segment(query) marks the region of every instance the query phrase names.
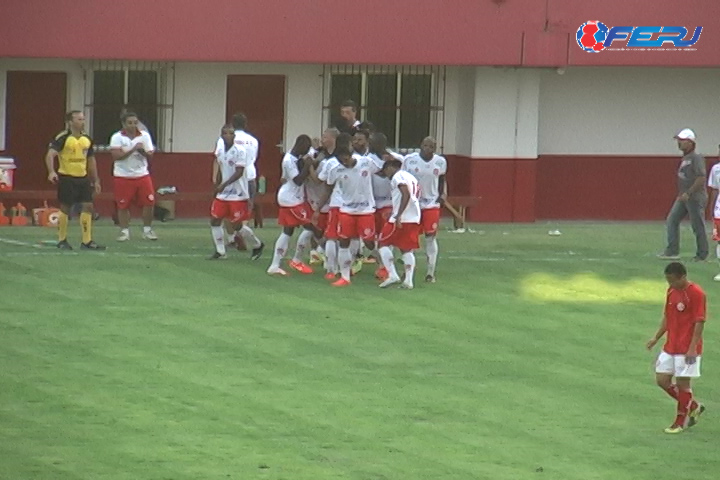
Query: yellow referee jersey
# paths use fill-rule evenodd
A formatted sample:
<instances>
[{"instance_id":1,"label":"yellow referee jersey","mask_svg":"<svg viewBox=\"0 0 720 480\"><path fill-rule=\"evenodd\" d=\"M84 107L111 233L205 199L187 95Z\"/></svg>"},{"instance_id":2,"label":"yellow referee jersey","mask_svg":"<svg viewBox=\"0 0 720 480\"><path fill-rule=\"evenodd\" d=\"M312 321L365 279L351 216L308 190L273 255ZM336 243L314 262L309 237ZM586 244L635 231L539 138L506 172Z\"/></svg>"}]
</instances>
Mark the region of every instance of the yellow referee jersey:
<instances>
[{"instance_id":1,"label":"yellow referee jersey","mask_svg":"<svg viewBox=\"0 0 720 480\"><path fill-rule=\"evenodd\" d=\"M83 133L78 137L75 137L70 130L60 132L50 144L49 148L58 152L59 162L58 174L76 177L83 177L87 176L87 158L94 155L93 141L87 134Z\"/></svg>"}]
</instances>

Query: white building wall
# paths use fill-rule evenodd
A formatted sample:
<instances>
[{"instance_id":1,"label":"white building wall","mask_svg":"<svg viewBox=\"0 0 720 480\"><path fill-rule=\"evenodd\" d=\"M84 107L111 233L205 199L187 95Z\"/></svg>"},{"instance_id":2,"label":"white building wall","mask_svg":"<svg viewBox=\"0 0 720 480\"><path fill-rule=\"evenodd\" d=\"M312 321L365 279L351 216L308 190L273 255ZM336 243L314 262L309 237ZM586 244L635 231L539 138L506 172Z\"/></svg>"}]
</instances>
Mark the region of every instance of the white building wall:
<instances>
[{"instance_id":1,"label":"white building wall","mask_svg":"<svg viewBox=\"0 0 720 480\"><path fill-rule=\"evenodd\" d=\"M172 136L172 152L211 152L219 135L219 130L226 119L226 80L228 75L245 74L272 75L286 75L285 148L291 146L297 136L304 133L314 136L319 136L322 129L322 65L248 64L210 63L176 63L175 79L174 128Z\"/></svg>"},{"instance_id":2,"label":"white building wall","mask_svg":"<svg viewBox=\"0 0 720 480\"><path fill-rule=\"evenodd\" d=\"M678 150L672 138L681 128L692 127L698 136L698 149L705 154L716 155L716 146L720 141L720 69L607 68L568 68L564 75L558 75L555 70L543 70L541 80L539 134L539 154L636 155L676 155Z\"/></svg>"},{"instance_id":3,"label":"white building wall","mask_svg":"<svg viewBox=\"0 0 720 480\"><path fill-rule=\"evenodd\" d=\"M442 129L442 138L438 139L443 149L443 154L453 154L470 156L472 147L473 113L475 82L475 69L471 67L447 67L446 72L444 114L444 125Z\"/></svg>"}]
</instances>

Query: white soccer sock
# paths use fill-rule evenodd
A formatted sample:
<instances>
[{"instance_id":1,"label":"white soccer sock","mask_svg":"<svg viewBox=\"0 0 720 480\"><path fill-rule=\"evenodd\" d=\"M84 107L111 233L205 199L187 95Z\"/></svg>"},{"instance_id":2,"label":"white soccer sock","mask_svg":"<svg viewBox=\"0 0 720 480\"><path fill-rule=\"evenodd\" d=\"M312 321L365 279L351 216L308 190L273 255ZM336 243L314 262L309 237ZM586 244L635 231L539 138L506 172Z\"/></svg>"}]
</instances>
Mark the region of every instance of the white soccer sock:
<instances>
[{"instance_id":1,"label":"white soccer sock","mask_svg":"<svg viewBox=\"0 0 720 480\"><path fill-rule=\"evenodd\" d=\"M129 236L130 233L129 228L121 228L120 233Z\"/></svg>"},{"instance_id":2,"label":"white soccer sock","mask_svg":"<svg viewBox=\"0 0 720 480\"><path fill-rule=\"evenodd\" d=\"M382 263L382 259L379 252L377 245L377 242L375 243L376 247L370 253L370 257L375 258L378 262Z\"/></svg>"},{"instance_id":3,"label":"white soccer sock","mask_svg":"<svg viewBox=\"0 0 720 480\"><path fill-rule=\"evenodd\" d=\"M152 227L150 226L144 226L143 228L143 232L146 233L148 233L152 231Z\"/></svg>"},{"instance_id":4,"label":"white soccer sock","mask_svg":"<svg viewBox=\"0 0 720 480\"><path fill-rule=\"evenodd\" d=\"M211 230L215 246L216 252L222 255L226 254L225 242L224 231L221 226L211 226Z\"/></svg>"},{"instance_id":5,"label":"white soccer sock","mask_svg":"<svg viewBox=\"0 0 720 480\"><path fill-rule=\"evenodd\" d=\"M432 236L433 237L425 237L426 243L425 247L427 256L427 275L435 277L435 271L437 262L438 254L438 243L436 237Z\"/></svg>"},{"instance_id":6,"label":"white soccer sock","mask_svg":"<svg viewBox=\"0 0 720 480\"><path fill-rule=\"evenodd\" d=\"M404 263L405 269L405 276L404 283L411 286L413 285L413 281L416 262L416 260L413 252L407 252L402 255L402 259Z\"/></svg>"},{"instance_id":7,"label":"white soccer sock","mask_svg":"<svg viewBox=\"0 0 720 480\"><path fill-rule=\"evenodd\" d=\"M293 258L293 262L302 262L305 253L310 245L313 234L312 231L307 230L303 230L298 239L296 246L295 254Z\"/></svg>"},{"instance_id":8,"label":"white soccer sock","mask_svg":"<svg viewBox=\"0 0 720 480\"><path fill-rule=\"evenodd\" d=\"M354 239L350 240L350 245L349 249L353 259L354 260L360 252L361 247L361 243L359 238Z\"/></svg>"},{"instance_id":9,"label":"white soccer sock","mask_svg":"<svg viewBox=\"0 0 720 480\"><path fill-rule=\"evenodd\" d=\"M336 240L327 240L325 250L326 255L325 266L326 272L329 273L336 274L338 271L338 244Z\"/></svg>"},{"instance_id":10,"label":"white soccer sock","mask_svg":"<svg viewBox=\"0 0 720 480\"><path fill-rule=\"evenodd\" d=\"M323 245L318 244L317 248L314 250L319 254L324 254L325 250L323 246Z\"/></svg>"},{"instance_id":11,"label":"white soccer sock","mask_svg":"<svg viewBox=\"0 0 720 480\"><path fill-rule=\"evenodd\" d=\"M390 278L399 278L395 265L394 261L393 250L389 247L381 247L379 251L380 256L383 264L389 274Z\"/></svg>"},{"instance_id":12,"label":"white soccer sock","mask_svg":"<svg viewBox=\"0 0 720 480\"><path fill-rule=\"evenodd\" d=\"M243 226L238 232L242 237L246 244L252 248L256 248L260 247L262 243L258 237L254 233L252 229L247 226Z\"/></svg>"},{"instance_id":13,"label":"white soccer sock","mask_svg":"<svg viewBox=\"0 0 720 480\"><path fill-rule=\"evenodd\" d=\"M270 266L271 269L276 268L280 268L280 264L286 253L290 242L291 237L283 232L278 238L275 245L274 253L272 262Z\"/></svg>"},{"instance_id":14,"label":"white soccer sock","mask_svg":"<svg viewBox=\"0 0 720 480\"><path fill-rule=\"evenodd\" d=\"M718 243L718 245L716 247L716 256L720 261L720 243Z\"/></svg>"},{"instance_id":15,"label":"white soccer sock","mask_svg":"<svg viewBox=\"0 0 720 480\"><path fill-rule=\"evenodd\" d=\"M353 258L350 248L339 248L338 258L340 266L341 277L347 281L351 281L351 269Z\"/></svg>"}]
</instances>

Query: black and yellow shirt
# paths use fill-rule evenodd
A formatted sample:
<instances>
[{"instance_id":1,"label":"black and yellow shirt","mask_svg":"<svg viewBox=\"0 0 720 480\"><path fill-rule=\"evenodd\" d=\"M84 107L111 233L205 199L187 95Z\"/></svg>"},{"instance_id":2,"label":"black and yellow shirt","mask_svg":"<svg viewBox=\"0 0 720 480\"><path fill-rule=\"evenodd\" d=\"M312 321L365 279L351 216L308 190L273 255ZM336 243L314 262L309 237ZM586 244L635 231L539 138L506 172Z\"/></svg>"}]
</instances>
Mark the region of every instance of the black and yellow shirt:
<instances>
[{"instance_id":1,"label":"black and yellow shirt","mask_svg":"<svg viewBox=\"0 0 720 480\"><path fill-rule=\"evenodd\" d=\"M85 132L78 137L76 137L69 130L59 133L50 144L50 148L58 152L59 162L58 174L78 177L83 177L87 176L87 158L94 155L93 141Z\"/></svg>"}]
</instances>

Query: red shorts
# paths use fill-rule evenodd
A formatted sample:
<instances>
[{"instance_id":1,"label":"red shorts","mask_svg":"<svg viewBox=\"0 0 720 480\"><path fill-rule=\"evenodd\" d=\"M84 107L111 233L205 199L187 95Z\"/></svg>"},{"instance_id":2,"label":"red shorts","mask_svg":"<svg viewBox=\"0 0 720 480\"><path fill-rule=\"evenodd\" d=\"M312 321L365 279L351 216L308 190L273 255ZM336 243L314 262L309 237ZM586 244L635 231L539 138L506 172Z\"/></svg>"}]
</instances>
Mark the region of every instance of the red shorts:
<instances>
[{"instance_id":1,"label":"red shorts","mask_svg":"<svg viewBox=\"0 0 720 480\"><path fill-rule=\"evenodd\" d=\"M334 240L338 239L338 230L339 208L330 208L328 215L327 222L324 235L326 239Z\"/></svg>"},{"instance_id":2,"label":"red shorts","mask_svg":"<svg viewBox=\"0 0 720 480\"><path fill-rule=\"evenodd\" d=\"M222 200L217 198L213 200L211 208L211 216L216 219L227 219L234 223L238 223L247 220L251 218L251 213L249 210L248 200Z\"/></svg>"},{"instance_id":3,"label":"red shorts","mask_svg":"<svg viewBox=\"0 0 720 480\"><path fill-rule=\"evenodd\" d=\"M415 250L419 248L419 237L421 228L421 224L405 223L401 224L402 228L396 228L396 223L386 223L379 236L379 244L381 247L390 246L396 247L403 251Z\"/></svg>"},{"instance_id":4,"label":"red shorts","mask_svg":"<svg viewBox=\"0 0 720 480\"><path fill-rule=\"evenodd\" d=\"M428 209L421 211L421 220L422 230L425 235L436 235L438 230L440 219L440 207L436 208Z\"/></svg>"},{"instance_id":5,"label":"red shorts","mask_svg":"<svg viewBox=\"0 0 720 480\"><path fill-rule=\"evenodd\" d=\"M338 237L341 239L350 239L359 238L368 241L374 240L375 236L375 229L374 231L375 221L374 214L365 214L353 215L340 212L338 222Z\"/></svg>"},{"instance_id":6,"label":"red shorts","mask_svg":"<svg viewBox=\"0 0 720 480\"><path fill-rule=\"evenodd\" d=\"M382 231L389 218L392 214L393 208L391 207L382 207L384 208L377 209L375 213L375 229L376 235L379 235Z\"/></svg>"},{"instance_id":7,"label":"red shorts","mask_svg":"<svg viewBox=\"0 0 720 480\"><path fill-rule=\"evenodd\" d=\"M327 213L320 213L317 221L316 226L320 231L324 232L327 228L328 224L328 220L329 214Z\"/></svg>"},{"instance_id":8,"label":"red shorts","mask_svg":"<svg viewBox=\"0 0 720 480\"><path fill-rule=\"evenodd\" d=\"M720 219L715 218L713 221L713 228L712 237L713 241L720 242Z\"/></svg>"},{"instance_id":9,"label":"red shorts","mask_svg":"<svg viewBox=\"0 0 720 480\"><path fill-rule=\"evenodd\" d=\"M149 207L155 204L154 186L150 174L146 176L135 178L114 177L114 196L118 209L128 209L133 204L142 207Z\"/></svg>"},{"instance_id":10,"label":"red shorts","mask_svg":"<svg viewBox=\"0 0 720 480\"><path fill-rule=\"evenodd\" d=\"M312 213L313 211L309 204L304 203L293 207L279 207L278 218L278 224L284 227L297 227L306 225L312 223Z\"/></svg>"}]
</instances>

